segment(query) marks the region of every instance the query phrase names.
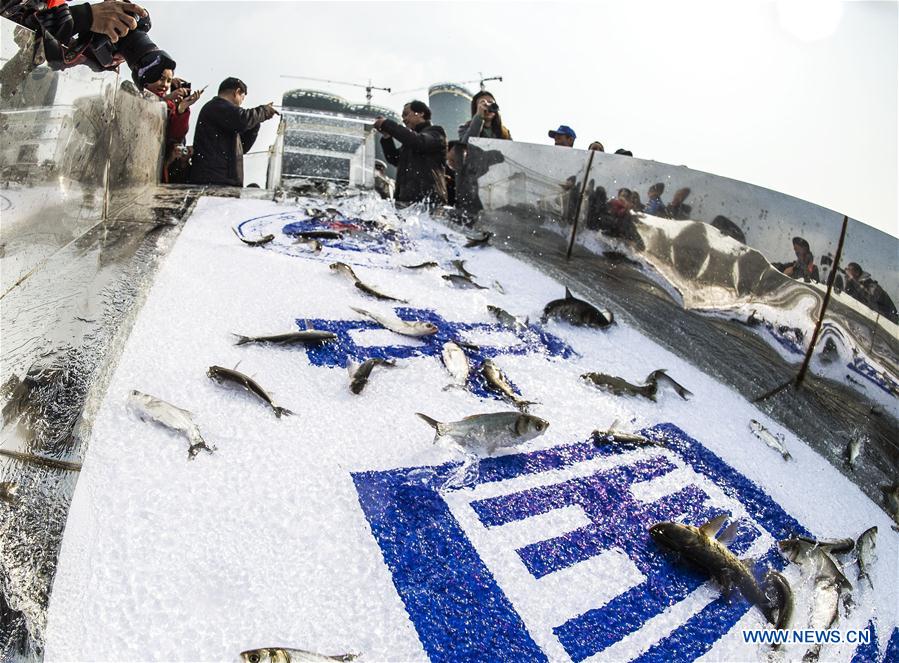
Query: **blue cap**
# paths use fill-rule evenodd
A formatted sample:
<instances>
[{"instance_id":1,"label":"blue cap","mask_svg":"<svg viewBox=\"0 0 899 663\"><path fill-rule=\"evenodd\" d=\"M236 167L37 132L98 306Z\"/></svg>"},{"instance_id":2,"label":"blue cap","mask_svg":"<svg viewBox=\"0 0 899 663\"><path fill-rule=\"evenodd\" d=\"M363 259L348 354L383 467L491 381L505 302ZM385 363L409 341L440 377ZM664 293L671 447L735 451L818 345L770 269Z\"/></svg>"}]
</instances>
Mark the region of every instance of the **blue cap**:
<instances>
[{"instance_id":1,"label":"blue cap","mask_svg":"<svg viewBox=\"0 0 899 663\"><path fill-rule=\"evenodd\" d=\"M550 138L554 138L558 135L565 135L571 137L572 139L576 139L576 134L572 128L566 125L560 125L556 131L551 130L547 133Z\"/></svg>"}]
</instances>

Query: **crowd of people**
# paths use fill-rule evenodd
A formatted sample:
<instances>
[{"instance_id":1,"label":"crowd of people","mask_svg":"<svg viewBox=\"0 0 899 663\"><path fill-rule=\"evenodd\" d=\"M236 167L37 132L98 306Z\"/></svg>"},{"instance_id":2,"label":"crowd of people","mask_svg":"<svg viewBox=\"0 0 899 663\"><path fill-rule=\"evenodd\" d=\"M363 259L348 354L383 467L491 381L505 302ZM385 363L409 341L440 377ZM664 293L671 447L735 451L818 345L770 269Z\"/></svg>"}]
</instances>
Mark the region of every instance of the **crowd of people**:
<instances>
[{"instance_id":1,"label":"crowd of people","mask_svg":"<svg viewBox=\"0 0 899 663\"><path fill-rule=\"evenodd\" d=\"M22 63L15 64L24 74L45 61L55 70L83 64L96 71L114 69L124 62L131 68L135 93L165 103L167 115L162 182L212 185L243 186L243 155L252 148L262 123L278 114L272 102L249 109L242 108L248 92L247 85L237 77L223 79L215 96L200 109L192 147L186 144L192 106L200 100L206 88L193 90L191 83L175 75L177 62L147 36L151 26L147 10L127 0L110 0L93 4L70 5L64 0L0 0L0 14L35 32L34 44L20 44ZM495 95L482 89L471 99L471 118L457 129L457 137L449 140L445 128L431 124L431 110L423 101L413 100L403 106L401 124L379 115L374 121L386 161L396 167L396 181L388 177L385 163L378 161L375 167L375 187L381 195L403 204L422 202L453 205L465 197L461 184L475 182L478 176L459 178L466 166L472 137L512 140L512 134L503 119ZM644 204L638 192L622 187L612 200L592 179L585 188L587 227L638 242L639 236L634 230L633 214L645 213L673 219L688 219L692 208L685 202L691 189L679 188L668 205L663 202L664 183L651 185ZM854 261L844 269L836 285L851 296L895 322L899 322L895 305L878 283ZM821 281L809 243L802 237L793 237L794 261L774 265L788 276L807 281ZM578 136L572 127L564 124L547 131L555 146L574 147ZM721 215L711 225L745 243L741 229ZM573 216L577 181L571 177L563 189L569 190L562 216ZM605 152L602 142L592 141L587 149ZM618 149L615 155L634 156L628 149ZM478 197L469 195L469 204Z\"/></svg>"}]
</instances>

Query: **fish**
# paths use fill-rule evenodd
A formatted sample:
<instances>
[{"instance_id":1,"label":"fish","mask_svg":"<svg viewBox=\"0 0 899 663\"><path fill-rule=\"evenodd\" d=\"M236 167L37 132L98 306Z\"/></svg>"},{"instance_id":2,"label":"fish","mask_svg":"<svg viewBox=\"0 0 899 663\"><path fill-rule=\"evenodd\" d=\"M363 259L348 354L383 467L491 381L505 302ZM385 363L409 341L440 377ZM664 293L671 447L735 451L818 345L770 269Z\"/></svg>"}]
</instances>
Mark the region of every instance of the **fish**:
<instances>
[{"instance_id":1,"label":"fish","mask_svg":"<svg viewBox=\"0 0 899 663\"><path fill-rule=\"evenodd\" d=\"M457 288L468 289L487 289L487 288L476 283L470 278L455 274L446 274L440 277L447 281Z\"/></svg>"},{"instance_id":2,"label":"fish","mask_svg":"<svg viewBox=\"0 0 899 663\"><path fill-rule=\"evenodd\" d=\"M305 208L306 215L311 218L322 218L326 216L326 212L318 208L310 208Z\"/></svg>"},{"instance_id":3,"label":"fish","mask_svg":"<svg viewBox=\"0 0 899 663\"><path fill-rule=\"evenodd\" d=\"M39 455L8 450L0 449L0 454L23 462L36 464L51 469L55 469L67 471L80 471L82 467L80 463L59 460Z\"/></svg>"},{"instance_id":4,"label":"fish","mask_svg":"<svg viewBox=\"0 0 899 663\"><path fill-rule=\"evenodd\" d=\"M781 454L784 460L788 461L792 459L791 455L784 445L784 440L782 435L776 435L769 431L766 427L756 420L752 419L749 425L750 429L756 437L764 442L768 446Z\"/></svg>"},{"instance_id":5,"label":"fish","mask_svg":"<svg viewBox=\"0 0 899 663\"><path fill-rule=\"evenodd\" d=\"M321 242L317 239L312 238L308 239L299 238L294 240L293 244L303 244L309 247L313 253L320 253L322 250L322 246Z\"/></svg>"},{"instance_id":6,"label":"fish","mask_svg":"<svg viewBox=\"0 0 899 663\"><path fill-rule=\"evenodd\" d=\"M855 541L850 538L823 540L797 535L790 538L778 541L778 546L788 559L799 564L811 556L819 549L829 553L841 555L851 552L855 546Z\"/></svg>"},{"instance_id":7,"label":"fish","mask_svg":"<svg viewBox=\"0 0 899 663\"><path fill-rule=\"evenodd\" d=\"M481 231L470 235L465 235L467 241L464 245L465 248L471 248L488 245L490 240L494 235L494 233L487 231Z\"/></svg>"},{"instance_id":8,"label":"fish","mask_svg":"<svg viewBox=\"0 0 899 663\"><path fill-rule=\"evenodd\" d=\"M501 294L506 294L506 292L504 288L500 283L498 280L494 280L493 287L496 290Z\"/></svg>"},{"instance_id":9,"label":"fish","mask_svg":"<svg viewBox=\"0 0 899 663\"><path fill-rule=\"evenodd\" d=\"M654 384L658 387L660 383L668 384L683 400L688 400L694 395L690 391L681 385L667 374L667 369L657 369L649 374L644 382L650 384Z\"/></svg>"},{"instance_id":10,"label":"fish","mask_svg":"<svg viewBox=\"0 0 899 663\"><path fill-rule=\"evenodd\" d=\"M607 431L595 430L591 433L594 444L598 446L605 443L614 443L630 445L647 446L665 446L663 441L659 441L634 433L628 433L616 430L618 423L617 418L611 425Z\"/></svg>"},{"instance_id":11,"label":"fish","mask_svg":"<svg viewBox=\"0 0 899 663\"><path fill-rule=\"evenodd\" d=\"M776 615L774 625L775 629L781 630L789 628L794 608L794 599L792 590L785 576L775 570L769 570L765 575L763 585L764 593L769 605L773 607ZM777 644L773 649L778 649L781 645Z\"/></svg>"},{"instance_id":12,"label":"fish","mask_svg":"<svg viewBox=\"0 0 899 663\"><path fill-rule=\"evenodd\" d=\"M247 239L240 235L236 229L232 227L232 230L238 238L244 243L251 246L262 246L269 243L275 239L275 237L272 233L261 237L255 240L251 240Z\"/></svg>"},{"instance_id":13,"label":"fish","mask_svg":"<svg viewBox=\"0 0 899 663\"><path fill-rule=\"evenodd\" d=\"M201 449L211 454L215 450L214 446L210 448L201 435L199 429L193 420L191 412L177 407L160 399L137 390L132 390L128 398L129 404L135 411L142 421L153 421L169 429L180 433L186 437L190 444L188 451L188 459L192 460Z\"/></svg>"},{"instance_id":14,"label":"fish","mask_svg":"<svg viewBox=\"0 0 899 663\"><path fill-rule=\"evenodd\" d=\"M529 405L535 404L535 402L525 400L515 393L509 380L497 365L490 359L485 359L481 366L481 372L489 386L500 393L512 402L512 404L522 412L526 412Z\"/></svg>"},{"instance_id":15,"label":"fish","mask_svg":"<svg viewBox=\"0 0 899 663\"><path fill-rule=\"evenodd\" d=\"M267 343L284 345L303 344L317 344L336 339L337 335L332 332L308 328L304 330L268 336L248 336L232 333L238 339L235 345L240 345L252 343Z\"/></svg>"},{"instance_id":16,"label":"fish","mask_svg":"<svg viewBox=\"0 0 899 663\"><path fill-rule=\"evenodd\" d=\"M840 598L845 590L851 589L851 585L828 553L819 550L816 555L817 569L815 580L811 615L809 623L809 629L822 630L829 630L835 625L838 619ZM802 660L806 663L817 661L820 655L821 645L817 644L808 650Z\"/></svg>"},{"instance_id":17,"label":"fish","mask_svg":"<svg viewBox=\"0 0 899 663\"><path fill-rule=\"evenodd\" d=\"M251 378L235 370L215 365L209 368L207 372L207 376L214 381L223 385L227 383L250 392L270 406L278 419L283 415L291 415L296 414L286 408L276 406L273 402L271 398L260 385Z\"/></svg>"},{"instance_id":18,"label":"fish","mask_svg":"<svg viewBox=\"0 0 899 663\"><path fill-rule=\"evenodd\" d=\"M350 391L355 394L360 394L366 385L369 378L374 367L378 365L389 367L395 367L397 362L380 358L369 358L360 365L352 361L348 362L348 370L350 377Z\"/></svg>"},{"instance_id":19,"label":"fish","mask_svg":"<svg viewBox=\"0 0 899 663\"><path fill-rule=\"evenodd\" d=\"M422 413L415 413L436 431L435 442L442 437L449 437L462 446L478 444L485 444L490 455L496 448L512 446L528 441L543 434L549 426L548 422L536 416L517 412L498 412L494 413L472 415L455 422L440 422Z\"/></svg>"},{"instance_id":20,"label":"fish","mask_svg":"<svg viewBox=\"0 0 899 663\"><path fill-rule=\"evenodd\" d=\"M309 231L303 231L294 233L296 236L305 239L343 239L343 234L339 232L331 230L311 230Z\"/></svg>"},{"instance_id":21,"label":"fish","mask_svg":"<svg viewBox=\"0 0 899 663\"><path fill-rule=\"evenodd\" d=\"M873 583L870 577L870 568L874 561L874 553L876 546L876 537L878 530L877 526L873 526L861 534L856 542L857 556L857 562L859 569L859 573L858 578L860 583L864 578L868 583L873 590Z\"/></svg>"},{"instance_id":22,"label":"fish","mask_svg":"<svg viewBox=\"0 0 899 663\"><path fill-rule=\"evenodd\" d=\"M672 386L678 395L685 400L689 400L693 394L678 383L666 373L665 369L657 369L649 374L643 385L634 385L619 377L606 374L593 372L582 374L581 378L591 382L596 386L612 393L618 396L623 395L642 396L655 402L660 382L666 383Z\"/></svg>"},{"instance_id":23,"label":"fish","mask_svg":"<svg viewBox=\"0 0 899 663\"><path fill-rule=\"evenodd\" d=\"M401 299L386 295L363 283L357 276L351 266L341 262L336 262L329 265L330 269L336 273L341 273L350 278L358 289L380 300L393 301L402 303L406 303L406 300Z\"/></svg>"},{"instance_id":24,"label":"fish","mask_svg":"<svg viewBox=\"0 0 899 663\"><path fill-rule=\"evenodd\" d=\"M734 585L746 600L758 607L772 625L776 620L774 609L763 588L757 582L752 571L752 562L741 560L727 548L725 541L736 532L735 522L717 538L718 532L729 518L729 514L721 514L699 527L675 522L662 522L652 525L649 529L652 539L659 545L675 553L706 572L721 585L727 597Z\"/></svg>"},{"instance_id":25,"label":"fish","mask_svg":"<svg viewBox=\"0 0 899 663\"><path fill-rule=\"evenodd\" d=\"M526 319L525 323L520 322L520 320L510 313L499 307L491 305L487 305L488 311L505 327L515 332L519 333L528 330L528 322Z\"/></svg>"},{"instance_id":26,"label":"fish","mask_svg":"<svg viewBox=\"0 0 899 663\"><path fill-rule=\"evenodd\" d=\"M403 265L404 268L411 269L418 269L438 267L438 263L433 261L429 261L414 265Z\"/></svg>"},{"instance_id":27,"label":"fish","mask_svg":"<svg viewBox=\"0 0 899 663\"><path fill-rule=\"evenodd\" d=\"M467 271L465 267L465 260L461 260L455 259L450 262L460 275L468 279L474 279L477 277L475 275Z\"/></svg>"},{"instance_id":28,"label":"fish","mask_svg":"<svg viewBox=\"0 0 899 663\"><path fill-rule=\"evenodd\" d=\"M18 483L11 481L0 482L0 501L5 502L11 506L15 506L18 501Z\"/></svg>"},{"instance_id":29,"label":"fish","mask_svg":"<svg viewBox=\"0 0 899 663\"><path fill-rule=\"evenodd\" d=\"M397 318L390 318L358 308L350 307L353 311L374 321L386 328L399 334L415 337L425 336L437 333L439 330L433 323L416 321L411 323Z\"/></svg>"},{"instance_id":30,"label":"fish","mask_svg":"<svg viewBox=\"0 0 899 663\"><path fill-rule=\"evenodd\" d=\"M465 387L470 371L470 367L468 359L463 349L457 344L451 341L444 344L441 351L441 358L445 367L452 377L454 381L448 386Z\"/></svg>"},{"instance_id":31,"label":"fish","mask_svg":"<svg viewBox=\"0 0 899 663\"><path fill-rule=\"evenodd\" d=\"M888 486L879 486L884 495L884 501L888 511L898 526L899 524L899 481Z\"/></svg>"},{"instance_id":32,"label":"fish","mask_svg":"<svg viewBox=\"0 0 899 663\"><path fill-rule=\"evenodd\" d=\"M358 658L359 654L353 653L330 655L325 655L309 651L277 647L270 647L245 651L240 654L242 663L319 663L332 662L347 663Z\"/></svg>"},{"instance_id":33,"label":"fish","mask_svg":"<svg viewBox=\"0 0 899 663\"><path fill-rule=\"evenodd\" d=\"M551 301L545 306L541 322L545 323L551 318L563 320L575 326L584 326L592 328L605 328L614 323L614 317L611 311L602 312L587 302L573 297L570 291L566 286L564 298Z\"/></svg>"},{"instance_id":34,"label":"fish","mask_svg":"<svg viewBox=\"0 0 899 663\"><path fill-rule=\"evenodd\" d=\"M862 447L865 440L863 436L856 434L851 437L851 438L845 450L844 455L846 461L850 469L854 471L855 470L857 461L861 453Z\"/></svg>"}]
</instances>

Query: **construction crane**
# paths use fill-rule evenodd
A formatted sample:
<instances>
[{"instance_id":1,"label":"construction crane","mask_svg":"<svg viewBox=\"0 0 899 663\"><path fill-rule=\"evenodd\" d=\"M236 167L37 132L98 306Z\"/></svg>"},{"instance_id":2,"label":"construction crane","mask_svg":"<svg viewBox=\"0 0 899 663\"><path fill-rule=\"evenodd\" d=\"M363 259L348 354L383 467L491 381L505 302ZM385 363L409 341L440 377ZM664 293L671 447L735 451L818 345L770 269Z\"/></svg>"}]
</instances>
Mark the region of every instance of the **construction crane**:
<instances>
[{"instance_id":1,"label":"construction crane","mask_svg":"<svg viewBox=\"0 0 899 663\"><path fill-rule=\"evenodd\" d=\"M303 80L342 85L364 88L366 91L366 105L371 107L372 93L375 90L391 92L391 88L387 87L378 87L373 85L370 78L367 85L363 84L308 77L287 75L281 75L281 78L285 78Z\"/></svg>"},{"instance_id":2,"label":"construction crane","mask_svg":"<svg viewBox=\"0 0 899 663\"><path fill-rule=\"evenodd\" d=\"M481 91L485 90L485 83L492 80L503 81L503 76L498 76L484 77L482 72L478 72L481 78L473 80L458 82L455 84L460 85L466 85L474 83L478 83ZM428 90L430 86L425 87L419 87L411 89L403 90L393 93L393 96L425 90Z\"/></svg>"}]
</instances>

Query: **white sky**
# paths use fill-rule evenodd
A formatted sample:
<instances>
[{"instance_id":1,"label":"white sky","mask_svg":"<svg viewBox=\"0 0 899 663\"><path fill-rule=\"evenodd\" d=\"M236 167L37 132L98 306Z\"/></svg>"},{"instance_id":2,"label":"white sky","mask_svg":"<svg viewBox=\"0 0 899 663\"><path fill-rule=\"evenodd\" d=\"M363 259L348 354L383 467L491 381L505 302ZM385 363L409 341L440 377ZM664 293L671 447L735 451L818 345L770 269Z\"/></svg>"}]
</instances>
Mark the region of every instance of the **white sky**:
<instances>
[{"instance_id":1,"label":"white sky","mask_svg":"<svg viewBox=\"0 0 899 663\"><path fill-rule=\"evenodd\" d=\"M249 84L248 106L279 100L284 90L302 86L327 90L351 100L364 101L363 89L279 78L285 74L358 82L404 90L442 81L468 81L484 75L502 75L505 81L488 85L502 108L504 120L516 140L548 144L547 130L566 123L578 132L577 148L599 139L609 152L623 146L639 157L689 167L768 187L834 209L899 237L897 202L897 107L899 3L784 0L773 2L686 2L626 0L584 3L372 2L150 1L143 3L153 16L152 38L179 62L177 74L208 90L195 109L214 94L221 79L234 74ZM403 95L375 94L374 102L398 109L416 94L426 100L425 91ZM264 183L264 157L248 157L246 181ZM267 148L274 140L275 120L265 124L253 151Z\"/></svg>"}]
</instances>

